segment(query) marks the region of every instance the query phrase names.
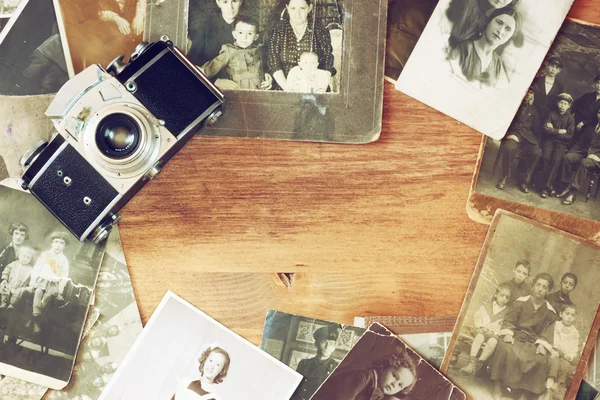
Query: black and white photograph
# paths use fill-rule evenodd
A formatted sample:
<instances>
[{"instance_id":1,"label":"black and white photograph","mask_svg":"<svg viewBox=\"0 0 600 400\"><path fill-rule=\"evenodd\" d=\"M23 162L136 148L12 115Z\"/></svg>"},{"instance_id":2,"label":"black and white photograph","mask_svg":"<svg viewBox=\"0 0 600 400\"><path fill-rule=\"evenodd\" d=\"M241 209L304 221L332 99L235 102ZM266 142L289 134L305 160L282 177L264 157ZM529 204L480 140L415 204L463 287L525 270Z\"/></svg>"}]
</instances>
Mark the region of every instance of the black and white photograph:
<instances>
[{"instance_id":1,"label":"black and white photograph","mask_svg":"<svg viewBox=\"0 0 600 400\"><path fill-rule=\"evenodd\" d=\"M544 0L440 0L435 10L408 61L396 85L397 89L494 139L501 139L505 134L527 90L566 16L574 0L557 0L550 4Z\"/></svg>"},{"instance_id":2,"label":"black and white photograph","mask_svg":"<svg viewBox=\"0 0 600 400\"><path fill-rule=\"evenodd\" d=\"M597 289L597 281L600 277L600 250L595 244L532 220L503 211L498 211L488 234L464 301L442 369L450 378L474 399L531 399L558 400L573 397L584 374L585 365L590 355L591 342L595 342L599 322L596 317L600 300L600 294Z\"/></svg>"},{"instance_id":3,"label":"black and white photograph","mask_svg":"<svg viewBox=\"0 0 600 400\"><path fill-rule=\"evenodd\" d=\"M594 400L599 393L600 385L600 355L598 351L598 347L600 340L600 336L596 343L596 345L592 353L588 362L588 366L578 393L576 400Z\"/></svg>"},{"instance_id":4,"label":"black and white photograph","mask_svg":"<svg viewBox=\"0 0 600 400\"><path fill-rule=\"evenodd\" d=\"M266 316L262 339L261 348L299 373L304 377L290 400L309 400L325 380L335 369L343 358L364 333L365 329L272 310L269 310Z\"/></svg>"},{"instance_id":5,"label":"black and white photograph","mask_svg":"<svg viewBox=\"0 0 600 400\"><path fill-rule=\"evenodd\" d=\"M208 77L222 90L276 90L301 93L336 93L340 91L340 69L342 56L344 0L190 0L188 28L190 44L188 58L203 70Z\"/></svg>"},{"instance_id":6,"label":"black and white photograph","mask_svg":"<svg viewBox=\"0 0 600 400\"><path fill-rule=\"evenodd\" d=\"M288 400L300 383L301 375L228 329L204 313L171 292L167 292L131 349L108 384L103 390L100 399L118 400L141 399L179 400L186 399L241 399Z\"/></svg>"},{"instance_id":7,"label":"black and white photograph","mask_svg":"<svg viewBox=\"0 0 600 400\"><path fill-rule=\"evenodd\" d=\"M71 234L31 194L0 184L0 374L10 376L55 389L62 389L69 381L104 253L104 246L90 243L81 243Z\"/></svg>"},{"instance_id":8,"label":"black and white photograph","mask_svg":"<svg viewBox=\"0 0 600 400\"><path fill-rule=\"evenodd\" d=\"M356 0L347 5L347 0L179 0L175 1L155 1L148 4L144 37L154 40L167 32L186 55L227 97L219 123L199 132L204 136L223 136L320 142L361 143L376 141L381 131L387 8L387 0ZM184 38L181 32L185 26L187 30Z\"/></svg>"},{"instance_id":9,"label":"black and white photograph","mask_svg":"<svg viewBox=\"0 0 600 400\"><path fill-rule=\"evenodd\" d=\"M5 27L0 33L0 51L3 55L3 61L0 65L0 95L34 95L54 93L68 80L67 68L54 7L51 1L37 0L21 0L16 7L12 13Z\"/></svg>"},{"instance_id":10,"label":"black and white photograph","mask_svg":"<svg viewBox=\"0 0 600 400\"><path fill-rule=\"evenodd\" d=\"M57 15L64 51L66 56L69 75L71 77L94 64L99 64L106 68L110 62L120 55L124 54L126 62L137 46L142 41L145 21L146 0L101 0L97 1L59 0L52 0L58 11Z\"/></svg>"},{"instance_id":11,"label":"black and white photograph","mask_svg":"<svg viewBox=\"0 0 600 400\"><path fill-rule=\"evenodd\" d=\"M576 397L575 400L600 400L600 393L595 387L591 386L588 382L584 380L582 382Z\"/></svg>"},{"instance_id":12,"label":"black and white photograph","mask_svg":"<svg viewBox=\"0 0 600 400\"><path fill-rule=\"evenodd\" d=\"M477 208L487 208L492 203L500 208L506 208L503 204L520 204L595 221L600 220L600 201L598 197L598 183L600 176L600 26L589 25L575 20L566 20L537 75L505 136L501 141L487 139L478 163L478 172L475 176L474 192L479 195L489 196L489 201L477 201Z\"/></svg>"},{"instance_id":13,"label":"black and white photograph","mask_svg":"<svg viewBox=\"0 0 600 400\"><path fill-rule=\"evenodd\" d=\"M4 28L8 23L10 18L16 11L19 5L22 0L0 0L0 34Z\"/></svg>"},{"instance_id":14,"label":"black and white photograph","mask_svg":"<svg viewBox=\"0 0 600 400\"><path fill-rule=\"evenodd\" d=\"M378 323L373 323L365 332L335 370L313 396L312 400L348 400L379 399L394 400L398 399L447 400L461 400L466 399L465 394L456 386L394 334Z\"/></svg>"},{"instance_id":15,"label":"black and white photograph","mask_svg":"<svg viewBox=\"0 0 600 400\"><path fill-rule=\"evenodd\" d=\"M417 42L434 10L439 0L391 0L388 7L385 68L385 79L390 82L395 83L407 62Z\"/></svg>"},{"instance_id":16,"label":"black and white photograph","mask_svg":"<svg viewBox=\"0 0 600 400\"><path fill-rule=\"evenodd\" d=\"M68 385L60 392L51 390L48 395L49 399L56 400L68 400L85 395L91 400L97 400L103 389L113 376L116 370L143 329L122 247L118 227L115 227L111 232L106 244L106 251L102 264L96 286L95 299L93 310L96 314L96 319L91 326L89 333L83 338L72 377Z\"/></svg>"}]
</instances>

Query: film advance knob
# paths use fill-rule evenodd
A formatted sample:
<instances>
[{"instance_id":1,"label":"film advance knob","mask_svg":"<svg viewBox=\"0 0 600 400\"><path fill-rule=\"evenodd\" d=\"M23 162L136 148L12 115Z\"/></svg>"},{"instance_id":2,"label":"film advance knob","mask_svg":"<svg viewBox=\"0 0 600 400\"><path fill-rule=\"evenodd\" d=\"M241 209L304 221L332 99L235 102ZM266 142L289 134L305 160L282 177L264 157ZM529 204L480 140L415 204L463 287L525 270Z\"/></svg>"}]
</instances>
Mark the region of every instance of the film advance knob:
<instances>
[{"instance_id":1,"label":"film advance knob","mask_svg":"<svg viewBox=\"0 0 600 400\"><path fill-rule=\"evenodd\" d=\"M123 62L124 56L125 55L120 55L108 64L107 71L109 73L113 73L116 77L116 75L120 74L127 65L127 64Z\"/></svg>"},{"instance_id":2,"label":"film advance knob","mask_svg":"<svg viewBox=\"0 0 600 400\"><path fill-rule=\"evenodd\" d=\"M44 140L40 140L31 147L31 148L24 153L19 162L22 167L25 168L32 164L43 150L48 146L48 142Z\"/></svg>"},{"instance_id":3,"label":"film advance knob","mask_svg":"<svg viewBox=\"0 0 600 400\"><path fill-rule=\"evenodd\" d=\"M130 57L130 61L132 61L139 57L140 55L146 51L146 50L150 45L147 41L143 41L138 44L134 50L134 51Z\"/></svg>"}]
</instances>

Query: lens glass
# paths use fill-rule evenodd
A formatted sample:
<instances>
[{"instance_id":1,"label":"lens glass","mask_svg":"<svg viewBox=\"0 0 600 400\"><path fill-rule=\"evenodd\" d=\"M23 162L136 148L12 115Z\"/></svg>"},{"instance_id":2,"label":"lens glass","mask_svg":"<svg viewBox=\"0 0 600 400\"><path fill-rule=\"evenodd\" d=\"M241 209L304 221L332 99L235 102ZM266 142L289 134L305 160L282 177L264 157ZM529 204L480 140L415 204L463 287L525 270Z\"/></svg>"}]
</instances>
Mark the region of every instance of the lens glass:
<instances>
[{"instance_id":1,"label":"lens glass","mask_svg":"<svg viewBox=\"0 0 600 400\"><path fill-rule=\"evenodd\" d=\"M115 113L108 116L101 120L96 131L96 143L101 152L108 157L115 159L122 159L127 157L134 153L140 142L140 129L138 124L131 116L120 113Z\"/></svg>"}]
</instances>

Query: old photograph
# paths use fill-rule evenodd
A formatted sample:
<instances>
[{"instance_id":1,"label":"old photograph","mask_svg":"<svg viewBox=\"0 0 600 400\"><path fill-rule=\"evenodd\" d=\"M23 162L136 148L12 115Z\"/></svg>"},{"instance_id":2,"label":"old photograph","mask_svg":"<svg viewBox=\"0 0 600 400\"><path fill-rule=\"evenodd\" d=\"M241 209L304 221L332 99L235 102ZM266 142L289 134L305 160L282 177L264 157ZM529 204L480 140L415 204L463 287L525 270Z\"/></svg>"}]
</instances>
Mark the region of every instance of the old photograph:
<instances>
[{"instance_id":1,"label":"old photograph","mask_svg":"<svg viewBox=\"0 0 600 400\"><path fill-rule=\"evenodd\" d=\"M0 0L0 34L7 25L11 17L16 11L19 5L22 0Z\"/></svg>"},{"instance_id":2,"label":"old photograph","mask_svg":"<svg viewBox=\"0 0 600 400\"><path fill-rule=\"evenodd\" d=\"M190 45L188 56L221 90L280 90L288 92L315 93L339 92L342 52L344 0L190 0L188 25Z\"/></svg>"},{"instance_id":3,"label":"old photograph","mask_svg":"<svg viewBox=\"0 0 600 400\"><path fill-rule=\"evenodd\" d=\"M371 325L361 337L335 370L317 391L312 400L323 400L401 399L440 400L459 400L466 399L465 394L457 387L395 335L380 324L375 323Z\"/></svg>"},{"instance_id":4,"label":"old photograph","mask_svg":"<svg viewBox=\"0 0 600 400\"><path fill-rule=\"evenodd\" d=\"M354 321L354 325L362 328L365 328L373 323L379 323L395 334L417 353L435 367L439 369L441 365L451 337L453 328L456 321L456 317L420 317L398 316L370 316L368 317L355 317Z\"/></svg>"},{"instance_id":5,"label":"old photograph","mask_svg":"<svg viewBox=\"0 0 600 400\"><path fill-rule=\"evenodd\" d=\"M474 177L474 195L488 196L489 200L477 201L477 208L489 209L490 204L500 208L524 205L595 221L600 220L600 201L598 197L598 186L600 175L600 26L594 26L573 20L566 20L505 136L501 141L488 139L482 147L477 173Z\"/></svg>"},{"instance_id":6,"label":"old photograph","mask_svg":"<svg viewBox=\"0 0 600 400\"><path fill-rule=\"evenodd\" d=\"M143 39L143 35L145 19L146 0L110 0L88 1L64 0L53 0L55 7L59 10L58 17L69 74L71 77L93 64L100 64L105 67L118 56L123 54L127 61L135 48Z\"/></svg>"},{"instance_id":7,"label":"old photograph","mask_svg":"<svg viewBox=\"0 0 600 400\"><path fill-rule=\"evenodd\" d=\"M52 390L46 395L46 400L70 400L85 395L91 400L97 400L101 393L112 377L143 328L141 319L134 295L133 290L120 239L118 228L116 226L111 232L106 245L106 253L101 266L95 293L95 300L93 308L96 318L91 326L88 334L83 338L72 377L68 385L61 392Z\"/></svg>"},{"instance_id":8,"label":"old photograph","mask_svg":"<svg viewBox=\"0 0 600 400\"><path fill-rule=\"evenodd\" d=\"M0 33L0 51L3 56L3 61L0 65L0 95L36 95L56 92L68 79L68 74L54 7L51 1L37 0L8 1L4 4L14 3L19 4L13 10L5 28Z\"/></svg>"},{"instance_id":9,"label":"old photograph","mask_svg":"<svg viewBox=\"0 0 600 400\"><path fill-rule=\"evenodd\" d=\"M80 242L63 228L61 224L31 194L0 184L0 374L10 376L55 389L62 389L70 379L83 328L104 253L104 246Z\"/></svg>"},{"instance_id":10,"label":"old photograph","mask_svg":"<svg viewBox=\"0 0 600 400\"><path fill-rule=\"evenodd\" d=\"M385 70L385 79L395 84L407 61L434 10L439 0L390 0L388 8L386 47Z\"/></svg>"},{"instance_id":11,"label":"old photograph","mask_svg":"<svg viewBox=\"0 0 600 400\"><path fill-rule=\"evenodd\" d=\"M300 382L301 375L228 329L171 292L167 292L131 349L106 387L102 391L101 400L162 399L180 400L185 399L241 399L288 400Z\"/></svg>"},{"instance_id":12,"label":"old photograph","mask_svg":"<svg viewBox=\"0 0 600 400\"><path fill-rule=\"evenodd\" d=\"M600 322L597 317L600 294L597 289L597 281L600 277L600 247L577 237L520 216L498 210L488 234L464 301L442 369L451 379L475 399L536 399L540 396L548 400L573 398L579 386Z\"/></svg>"},{"instance_id":13,"label":"old photograph","mask_svg":"<svg viewBox=\"0 0 600 400\"><path fill-rule=\"evenodd\" d=\"M405 67L396 85L397 89L424 103L493 138L500 139L504 136L525 94L570 8L574 0L556 0L550 7L546 0L440 0L435 10Z\"/></svg>"},{"instance_id":14,"label":"old photograph","mask_svg":"<svg viewBox=\"0 0 600 400\"><path fill-rule=\"evenodd\" d=\"M274 357L294 369L303 376L302 381L291 398L293 400L309 400L325 380L334 370L343 358L364 333L365 329L286 313L273 310L269 310L266 315L261 348Z\"/></svg>"}]
</instances>

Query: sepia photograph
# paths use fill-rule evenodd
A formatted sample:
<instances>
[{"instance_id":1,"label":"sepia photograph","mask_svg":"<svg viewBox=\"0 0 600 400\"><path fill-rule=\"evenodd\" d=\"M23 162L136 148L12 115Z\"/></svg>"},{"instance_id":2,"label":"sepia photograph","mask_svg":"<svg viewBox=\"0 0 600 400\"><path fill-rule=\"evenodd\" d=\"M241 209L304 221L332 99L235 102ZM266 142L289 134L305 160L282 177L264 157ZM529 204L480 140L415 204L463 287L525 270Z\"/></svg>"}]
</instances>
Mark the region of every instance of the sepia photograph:
<instances>
[{"instance_id":1,"label":"sepia photograph","mask_svg":"<svg viewBox=\"0 0 600 400\"><path fill-rule=\"evenodd\" d=\"M354 321L354 325L358 327L365 328L373 323L379 323L395 334L410 347L421 356L436 368L439 369L441 365L448 347L454 325L456 321L456 317L434 317L388 316L370 316L366 317L355 317Z\"/></svg>"},{"instance_id":2,"label":"sepia photograph","mask_svg":"<svg viewBox=\"0 0 600 400\"><path fill-rule=\"evenodd\" d=\"M442 370L451 379L474 399L533 399L556 400L573 398L584 375L586 365L600 325L600 320L597 316L600 294L597 289L597 281L600 277L600 249L594 243L506 211L498 211L491 226L462 306Z\"/></svg>"},{"instance_id":3,"label":"sepia photograph","mask_svg":"<svg viewBox=\"0 0 600 400\"><path fill-rule=\"evenodd\" d=\"M388 8L386 47L385 70L385 77L389 82L396 83L414 48L437 4L439 0L390 0Z\"/></svg>"},{"instance_id":4,"label":"sepia photograph","mask_svg":"<svg viewBox=\"0 0 600 400\"><path fill-rule=\"evenodd\" d=\"M0 4L17 4L9 10L13 10L5 26L0 33L0 51L3 56L3 61L0 65L0 95L36 95L54 93L68 80L67 68L54 7L51 1L37 0L23 0L19 1L6 1Z\"/></svg>"},{"instance_id":5,"label":"sepia photograph","mask_svg":"<svg viewBox=\"0 0 600 400\"><path fill-rule=\"evenodd\" d=\"M380 399L393 400L397 399L442 400L459 400L466 399L465 394L456 386L394 334L378 323L374 323L365 332L335 370L317 391L312 400L347 400Z\"/></svg>"},{"instance_id":6,"label":"sepia photograph","mask_svg":"<svg viewBox=\"0 0 600 400\"><path fill-rule=\"evenodd\" d=\"M111 61L123 53L127 61L135 48L143 39L145 19L146 0L110 0L88 1L66 0L53 0L54 5L59 12L57 14L64 52L66 56L69 75L71 77L94 64L99 64L106 68Z\"/></svg>"},{"instance_id":7,"label":"sepia photograph","mask_svg":"<svg viewBox=\"0 0 600 400\"><path fill-rule=\"evenodd\" d=\"M71 234L30 193L0 185L0 373L55 389L62 389L70 379L101 263L104 255L104 246L90 243L81 243Z\"/></svg>"},{"instance_id":8,"label":"sepia photograph","mask_svg":"<svg viewBox=\"0 0 600 400\"><path fill-rule=\"evenodd\" d=\"M575 20L566 20L562 27L543 64L522 102L521 106L503 139L499 141L488 138L482 146L470 198L476 197L473 213L478 214L480 209L519 207L523 205L594 221L600 221L600 200L597 195L600 176L600 26L591 25Z\"/></svg>"},{"instance_id":9,"label":"sepia photograph","mask_svg":"<svg viewBox=\"0 0 600 400\"><path fill-rule=\"evenodd\" d=\"M188 36L190 43L188 58L203 70L208 77L222 90L275 90L304 93L337 93L340 89L340 68L342 55L344 0L189 0Z\"/></svg>"},{"instance_id":10,"label":"sepia photograph","mask_svg":"<svg viewBox=\"0 0 600 400\"><path fill-rule=\"evenodd\" d=\"M309 400L329 375L333 372L340 362L364 332L365 329L286 313L273 310L269 310L266 315L261 348L299 373L304 377L290 400Z\"/></svg>"},{"instance_id":11,"label":"sepia photograph","mask_svg":"<svg viewBox=\"0 0 600 400\"><path fill-rule=\"evenodd\" d=\"M50 390L45 399L49 400L70 400L85 395L94 400L98 399L103 389L111 379L127 353L143 329L142 322L133 292L132 286L121 243L118 227L114 227L106 243L106 250L96 285L95 300L93 308L96 318L92 320L90 330L82 340L75 367L69 384L61 392Z\"/></svg>"},{"instance_id":12,"label":"sepia photograph","mask_svg":"<svg viewBox=\"0 0 600 400\"><path fill-rule=\"evenodd\" d=\"M187 56L227 97L219 123L200 132L204 136L222 136L357 144L376 141L380 136L382 115L387 0L356 0L347 5L347 0L194 0L156 1L148 3L144 37L152 41L167 32ZM181 33L186 26L186 36Z\"/></svg>"},{"instance_id":13,"label":"sepia photograph","mask_svg":"<svg viewBox=\"0 0 600 400\"><path fill-rule=\"evenodd\" d=\"M300 382L302 376L284 364L270 356L196 308L171 292L167 292L115 374L103 390L100 399L118 400L141 399L175 400L192 399L241 399L288 400Z\"/></svg>"},{"instance_id":14,"label":"sepia photograph","mask_svg":"<svg viewBox=\"0 0 600 400\"><path fill-rule=\"evenodd\" d=\"M525 94L570 8L574 0L556 0L550 7L545 0L440 0L396 84L397 89L422 102L495 139L501 139L505 134Z\"/></svg>"}]
</instances>

